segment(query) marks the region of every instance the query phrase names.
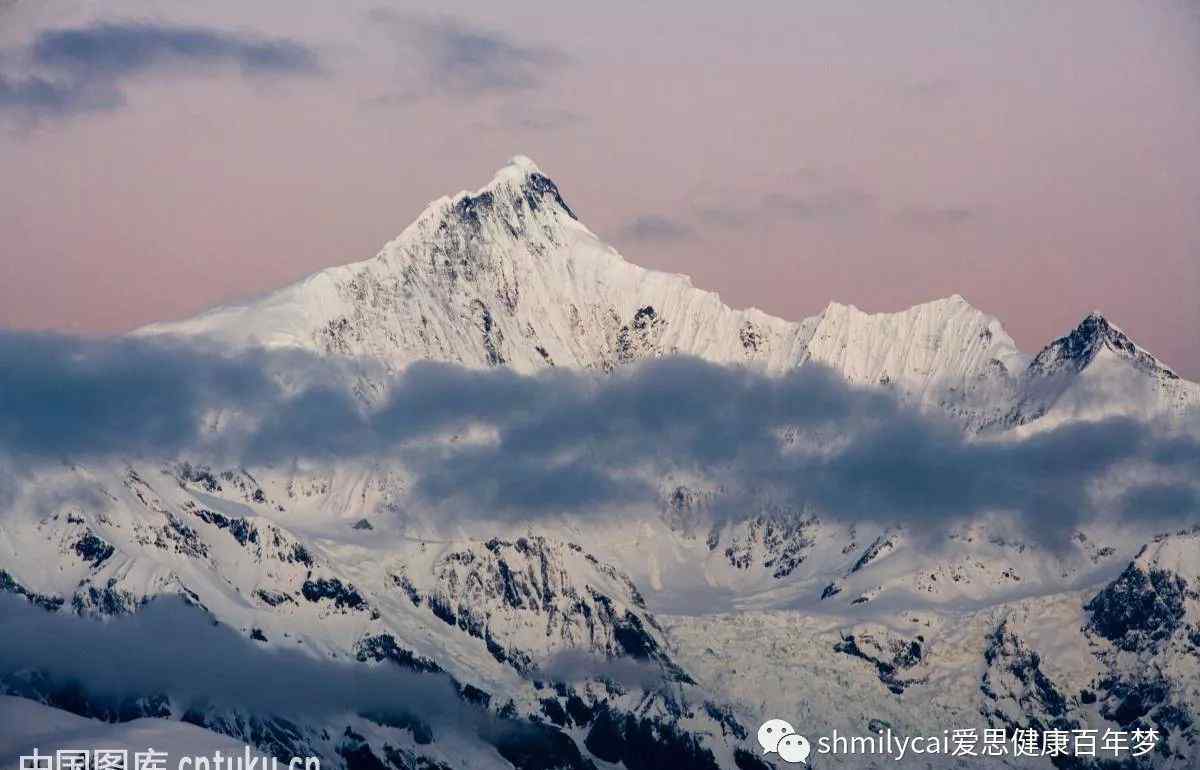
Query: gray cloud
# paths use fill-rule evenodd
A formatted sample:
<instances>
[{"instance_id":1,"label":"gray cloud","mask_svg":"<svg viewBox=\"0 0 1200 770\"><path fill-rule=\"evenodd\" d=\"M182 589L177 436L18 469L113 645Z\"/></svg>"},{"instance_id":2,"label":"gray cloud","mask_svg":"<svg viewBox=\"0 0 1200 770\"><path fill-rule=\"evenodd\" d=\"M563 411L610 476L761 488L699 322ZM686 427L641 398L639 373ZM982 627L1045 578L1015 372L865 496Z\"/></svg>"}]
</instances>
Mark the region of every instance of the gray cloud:
<instances>
[{"instance_id":1,"label":"gray cloud","mask_svg":"<svg viewBox=\"0 0 1200 770\"><path fill-rule=\"evenodd\" d=\"M53 688L81 687L95 706L114 709L126 699L163 694L184 708L224 708L262 715L297 717L340 716L351 713L403 711L420 714L427 722L457 723L484 718L458 697L452 680L446 674L410 672L393 665L378 666L322 659L299 650L266 648L214 621L202 611L171 598L158 598L136 614L108 621L91 620L41 610L12 595L0 595L0 630L6 642L0 646L0 681L22 671L40 671L50 676Z\"/></svg>"},{"instance_id":2,"label":"gray cloud","mask_svg":"<svg viewBox=\"0 0 1200 770\"><path fill-rule=\"evenodd\" d=\"M862 213L871 210L875 205L875 196L860 189L849 187L833 188L803 192L770 193L763 198L764 210L795 219L808 220L839 218Z\"/></svg>"},{"instance_id":3,"label":"gray cloud","mask_svg":"<svg viewBox=\"0 0 1200 770\"><path fill-rule=\"evenodd\" d=\"M689 478L721 491L713 515L737 518L768 509L814 509L824 516L937 526L995 513L1012 514L1040 531L1060 536L1085 521L1134 511L1140 521L1173 523L1196 514L1196 479L1200 477L1200 444L1195 435L1123 418L1057 427L1023 439L989 440L968 436L948 419L907 409L883 391L851 387L831 372L813 364L776 378L685 358L656 360L602 375L554 370L526 377L506 369L474 370L423 362L388 380L384 401L369 408L348 394L346 367L297 354L255 353L234 357L197 349L130 340L102 344L48 336L0 334L0 441L14 464L97 457L177 457L251 465L351 457L392 458L414 474L408 505L453 517L529 519L562 513L605 516L657 506L657 480L666 476ZM223 431L203 431L204 416L218 409L233 416ZM436 441L473 430L485 440ZM1097 496L1100 486L1125 492L1127 497ZM307 384L297 392L283 390L279 380Z\"/></svg>"},{"instance_id":4,"label":"gray cloud","mask_svg":"<svg viewBox=\"0 0 1200 770\"><path fill-rule=\"evenodd\" d=\"M312 73L318 70L316 56L310 48L294 41L283 39L261 39L228 32L198 27L164 26L142 23L104 23L82 28L43 31L38 35L31 48L33 64L81 77L122 76L164 67L190 67L232 62L248 73Z\"/></svg>"},{"instance_id":5,"label":"gray cloud","mask_svg":"<svg viewBox=\"0 0 1200 770\"><path fill-rule=\"evenodd\" d=\"M30 117L57 117L119 107L125 103L123 79L148 72L165 73L207 72L225 66L235 66L245 75L310 75L319 72L318 56L309 46L287 39L270 39L199 27L168 26L145 23L99 23L84 27L40 31L26 50L6 57L21 62L20 72L0 73L0 109L16 110Z\"/></svg>"},{"instance_id":6,"label":"gray cloud","mask_svg":"<svg viewBox=\"0 0 1200 770\"><path fill-rule=\"evenodd\" d=\"M616 234L617 241L656 242L669 242L683 240L693 237L694 233L693 229L688 225L675 219L658 215L643 215L634 218L621 227Z\"/></svg>"},{"instance_id":7,"label":"gray cloud","mask_svg":"<svg viewBox=\"0 0 1200 770\"><path fill-rule=\"evenodd\" d=\"M379 8L369 15L370 20L385 27L396 41L402 59L414 58L422 69L431 91L462 96L475 96L483 93L526 90L538 87L569 62L568 55L553 46L529 45L515 40L501 32L474 25L452 16L429 16L399 13Z\"/></svg>"},{"instance_id":8,"label":"gray cloud","mask_svg":"<svg viewBox=\"0 0 1200 770\"><path fill-rule=\"evenodd\" d=\"M22 77L11 77L0 73L0 111L16 111L30 117L61 116L116 108L124 103L124 95L111 85L87 81L57 80L34 76Z\"/></svg>"},{"instance_id":9,"label":"gray cloud","mask_svg":"<svg viewBox=\"0 0 1200 770\"><path fill-rule=\"evenodd\" d=\"M607 680L624 687L631 687L651 691L661 687L669 682L669 676L659 667L649 662L625 657L607 658L592 654L582 649L568 649L557 652L541 663L531 675L539 679L546 679L552 682L579 683L591 680Z\"/></svg>"}]
</instances>

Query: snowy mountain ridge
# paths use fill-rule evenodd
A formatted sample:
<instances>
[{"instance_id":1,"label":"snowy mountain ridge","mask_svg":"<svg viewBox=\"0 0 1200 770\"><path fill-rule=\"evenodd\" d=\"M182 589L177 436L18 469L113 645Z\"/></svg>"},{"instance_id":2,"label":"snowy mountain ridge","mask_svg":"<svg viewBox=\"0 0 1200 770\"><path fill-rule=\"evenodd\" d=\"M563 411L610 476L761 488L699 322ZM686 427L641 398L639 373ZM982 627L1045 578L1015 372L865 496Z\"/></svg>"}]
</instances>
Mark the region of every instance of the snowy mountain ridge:
<instances>
[{"instance_id":1,"label":"snowy mountain ridge","mask_svg":"<svg viewBox=\"0 0 1200 770\"><path fill-rule=\"evenodd\" d=\"M372 259L330 268L247 304L217 308L187 320L149 325L134 334L200 336L231 346L297 347L317 353L367 357L395 371L416 360L446 361L473 367L505 365L526 373L554 365L605 371L625 363L672 354L694 355L716 363L757 366L775 374L812 361L832 367L851 383L889 387L916 404L944 409L971 427L1023 425L1047 415L1059 399L1070 401L1075 382L1091 371L1132 370L1127 378L1150 393L1135 409L1182 409L1200 403L1200 386L1182 379L1097 314L1089 315L1075 330L1031 359L1020 351L998 321L955 295L893 313L866 313L850 305L831 303L818 315L793 323L754 309L732 310L714 293L695 288L688 277L645 269L628 262L581 223L556 186L530 159L518 155L481 189L438 199Z\"/></svg>"}]
</instances>

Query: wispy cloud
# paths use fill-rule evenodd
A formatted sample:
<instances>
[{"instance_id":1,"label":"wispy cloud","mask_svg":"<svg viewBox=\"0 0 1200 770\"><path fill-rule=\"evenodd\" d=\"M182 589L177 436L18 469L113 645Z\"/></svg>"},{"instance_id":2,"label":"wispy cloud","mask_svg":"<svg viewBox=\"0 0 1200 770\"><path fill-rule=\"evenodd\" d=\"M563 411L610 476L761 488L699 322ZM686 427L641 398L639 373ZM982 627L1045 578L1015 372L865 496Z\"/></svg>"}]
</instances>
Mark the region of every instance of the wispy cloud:
<instances>
[{"instance_id":1,"label":"wispy cloud","mask_svg":"<svg viewBox=\"0 0 1200 770\"><path fill-rule=\"evenodd\" d=\"M98 23L83 27L40 31L26 48L5 56L10 66L0 74L0 110L16 111L31 118L58 117L119 107L126 103L125 79L144 74L195 74L232 66L245 75L312 75L320 70L317 52L302 43L282 38L265 38L201 27L172 26L143 23Z\"/></svg>"},{"instance_id":2,"label":"wispy cloud","mask_svg":"<svg viewBox=\"0 0 1200 770\"><path fill-rule=\"evenodd\" d=\"M874 193L858 184L845 170L803 166L773 180L764 190L725 190L718 197L710 196L694 208L694 214L699 224L731 230L740 230L774 222L796 222L803 223L846 220L869 215L878 210L880 201Z\"/></svg>"},{"instance_id":3,"label":"wispy cloud","mask_svg":"<svg viewBox=\"0 0 1200 770\"><path fill-rule=\"evenodd\" d=\"M616 237L617 241L645 242L668 242L684 240L693 237L695 233L691 226L674 218L658 215L641 215L632 219L617 230Z\"/></svg>"},{"instance_id":4,"label":"wispy cloud","mask_svg":"<svg viewBox=\"0 0 1200 770\"><path fill-rule=\"evenodd\" d=\"M773 193L764 196L763 205L765 210L790 218L802 220L811 220L840 218L865 212L875 207L875 197L865 191L850 187L838 187L827 189Z\"/></svg>"},{"instance_id":5,"label":"wispy cloud","mask_svg":"<svg viewBox=\"0 0 1200 770\"><path fill-rule=\"evenodd\" d=\"M487 93L528 90L541 86L569 62L569 56L554 46L529 44L515 39L502 32L475 25L452 16L430 16L400 13L385 9L377 9L370 14L371 21L386 28L396 42L403 60L414 59L430 92L469 97Z\"/></svg>"}]
</instances>

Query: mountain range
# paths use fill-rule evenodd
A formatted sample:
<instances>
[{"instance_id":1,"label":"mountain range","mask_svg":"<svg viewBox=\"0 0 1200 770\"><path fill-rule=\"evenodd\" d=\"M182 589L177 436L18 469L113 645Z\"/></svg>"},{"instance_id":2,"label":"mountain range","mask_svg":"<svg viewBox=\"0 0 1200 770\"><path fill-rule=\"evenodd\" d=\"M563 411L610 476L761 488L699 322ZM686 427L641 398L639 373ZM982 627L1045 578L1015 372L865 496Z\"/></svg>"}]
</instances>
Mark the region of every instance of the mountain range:
<instances>
[{"instance_id":1,"label":"mountain range","mask_svg":"<svg viewBox=\"0 0 1200 770\"><path fill-rule=\"evenodd\" d=\"M428 715L404 697L391 712L364 707L302 715L183 697L158 687L104 698L31 665L0 679L0 691L107 723L156 718L188 722L283 757L313 754L346 768L764 768L780 761L763 755L753 735L760 720L777 716L819 732L938 734L949 728L1152 728L1166 736L1158 753L1135 761L999 757L989 767L1193 767L1200 758L1200 529L1151 534L1131 526L1082 526L1066 544L1039 542L982 520L927 533L899 523L824 517L819 512L768 507L731 520L710 515L715 490L687 479L661 479L661 503L627 528L567 517L490 532L393 525L410 481L403 468L357 458L275 467L220 467L205 458L74 461L39 469L16 504L34 515L0 520L0 591L32 611L130 622L166 596L228 629L246 658L301 649L316 659L383 667L445 682L467 716ZM660 357L683 356L780 375L810 365L824 366L853 386L888 392L915 409L947 416L975 441L1010 442L1064 425L1115 416L1180 424L1200 406L1200 385L1184 380L1097 311L1033 356L1020 351L999 322L956 295L893 313L868 313L838 302L799 322L729 306L685 277L631 265L581 223L555 183L528 158L516 157L482 189L436 200L372 259L324 270L253 301L138 329L135 339L202 341L221 350L293 349L330 359L370 362L352 387L367 403L381 398L387 377L421 360L533 374L552 367L605 373ZM821 756L813 767L969 767L951 758L923 757L918 765L877 758Z\"/></svg>"}]
</instances>

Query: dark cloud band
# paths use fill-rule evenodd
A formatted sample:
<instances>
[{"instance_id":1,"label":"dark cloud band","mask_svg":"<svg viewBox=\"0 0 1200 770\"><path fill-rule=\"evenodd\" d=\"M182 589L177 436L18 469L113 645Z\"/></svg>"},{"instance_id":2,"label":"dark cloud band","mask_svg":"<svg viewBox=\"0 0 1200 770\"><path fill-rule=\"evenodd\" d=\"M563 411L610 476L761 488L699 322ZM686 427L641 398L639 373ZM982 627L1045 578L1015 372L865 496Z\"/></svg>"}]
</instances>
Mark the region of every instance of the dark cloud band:
<instances>
[{"instance_id":1,"label":"dark cloud band","mask_svg":"<svg viewBox=\"0 0 1200 770\"><path fill-rule=\"evenodd\" d=\"M992 513L1015 514L1034 527L1062 532L1095 517L1119 515L1172 522L1196 514L1200 446L1195 434L1123 418L1061 426L1021 439L968 436L949 419L908 409L883 391L851 387L830 371L811 364L778 378L683 358L652 361L607 375L557 371L526 377L505 369L476 370L423 362L394 377L359 369L364 364L314 358L300 352L250 352L232 356L177 343L135 340L92 342L46 335L0 334L0 339L0 442L15 463L119 457L268 465L297 459L390 458L414 474L410 503L464 516L526 518L557 514L603 515L655 505L662 477L672 475L721 491L713 515L738 516L773 507L814 509L827 516L937 525ZM362 374L383 381L386 397L369 406L354 397L347 383Z\"/></svg>"}]
</instances>

